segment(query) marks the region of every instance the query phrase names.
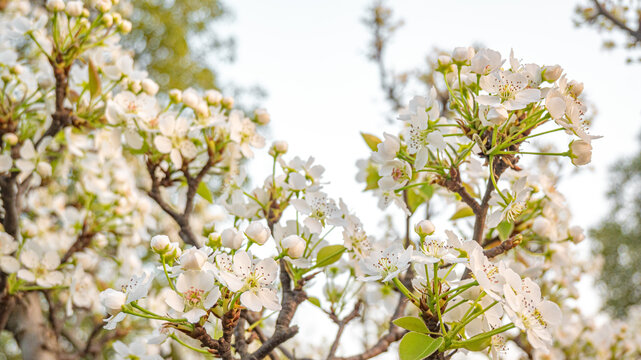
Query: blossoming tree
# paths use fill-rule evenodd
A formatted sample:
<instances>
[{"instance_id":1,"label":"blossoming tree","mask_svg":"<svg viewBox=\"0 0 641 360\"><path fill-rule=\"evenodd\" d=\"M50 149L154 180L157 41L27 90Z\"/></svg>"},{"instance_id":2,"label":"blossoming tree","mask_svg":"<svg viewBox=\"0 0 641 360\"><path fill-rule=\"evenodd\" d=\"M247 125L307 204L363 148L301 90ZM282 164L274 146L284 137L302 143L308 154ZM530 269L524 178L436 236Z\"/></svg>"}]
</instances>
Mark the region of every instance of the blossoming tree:
<instances>
[{"instance_id":1,"label":"blossoming tree","mask_svg":"<svg viewBox=\"0 0 641 360\"><path fill-rule=\"evenodd\" d=\"M288 156L287 142L275 141L267 151L274 165L259 186L247 189L245 162L266 144L258 129L271 120L263 109L249 116L234 108L234 100L216 91L174 90L158 95L158 87L119 44L119 35L132 29L112 0L78 1L49 0L43 8L20 1L11 3L2 14L0 62L3 91L0 100L0 194L2 201L0 329L7 329L17 343L24 359L96 358L143 359L214 357L229 359L297 358L366 359L394 350L403 359L447 359L475 352L503 358L509 342L532 354L597 354L570 325L585 329L569 300L577 295L574 282L584 270L570 260L573 244L583 239L581 228L573 227L562 197L555 189L555 176L547 159L566 160L580 166L590 161L592 139L583 122L582 84L568 79L561 67L521 63L512 53L507 59L491 49L459 48L439 59L439 73L445 78L452 116L444 117L434 91L412 99L399 115L399 134L363 135L372 156L359 162L359 178L379 201L381 211L400 212L405 215L405 232L372 235L346 204L323 192L323 167L308 159ZM309 354L304 335L293 320L302 302L309 301L338 326L331 344ZM360 330L379 329L377 338L361 348L341 346L346 327L361 317ZM430 199L453 213L447 227L437 229L417 212ZM570 138L567 150L550 153L529 148L531 139L558 135ZM639 355L624 332L610 343L621 357ZM534 160L521 169L521 157ZM322 296L310 295L320 287Z\"/></svg>"}]
</instances>

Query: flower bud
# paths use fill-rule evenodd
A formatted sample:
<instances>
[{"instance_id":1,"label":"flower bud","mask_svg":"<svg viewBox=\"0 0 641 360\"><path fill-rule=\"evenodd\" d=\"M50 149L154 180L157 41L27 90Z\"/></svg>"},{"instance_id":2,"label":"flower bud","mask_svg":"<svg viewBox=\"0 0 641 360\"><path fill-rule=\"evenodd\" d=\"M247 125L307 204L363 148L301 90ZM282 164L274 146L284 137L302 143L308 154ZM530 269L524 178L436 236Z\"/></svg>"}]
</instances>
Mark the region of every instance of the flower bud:
<instances>
[{"instance_id":1,"label":"flower bud","mask_svg":"<svg viewBox=\"0 0 641 360\"><path fill-rule=\"evenodd\" d=\"M74 17L78 17L82 15L83 11L83 3L80 1L75 0L77 1L69 1L66 6L66 11L67 15Z\"/></svg>"},{"instance_id":2,"label":"flower bud","mask_svg":"<svg viewBox=\"0 0 641 360\"><path fill-rule=\"evenodd\" d=\"M116 12L112 12L113 21L115 24L119 24L122 20L122 16L121 14Z\"/></svg>"},{"instance_id":3,"label":"flower bud","mask_svg":"<svg viewBox=\"0 0 641 360\"><path fill-rule=\"evenodd\" d=\"M172 101L177 103L182 101L182 92L178 89L171 89L169 92L169 96Z\"/></svg>"},{"instance_id":4,"label":"flower bud","mask_svg":"<svg viewBox=\"0 0 641 360\"><path fill-rule=\"evenodd\" d=\"M201 101L194 109L194 110L198 117L203 118L205 118L209 116L209 108L206 102L205 101Z\"/></svg>"},{"instance_id":5,"label":"flower bud","mask_svg":"<svg viewBox=\"0 0 641 360\"><path fill-rule=\"evenodd\" d=\"M108 238L102 233L98 233L94 235L93 239L93 243L96 249L101 249L108 245Z\"/></svg>"},{"instance_id":6,"label":"flower bud","mask_svg":"<svg viewBox=\"0 0 641 360\"><path fill-rule=\"evenodd\" d=\"M270 230L265 226L259 222L255 221L251 222L245 231L245 235L252 241L262 246L268 239L270 235Z\"/></svg>"},{"instance_id":7,"label":"flower bud","mask_svg":"<svg viewBox=\"0 0 641 360\"><path fill-rule=\"evenodd\" d=\"M569 234L572 239L573 243L578 243L582 242L585 238L585 236L583 230L580 226L572 226L569 230Z\"/></svg>"},{"instance_id":8,"label":"flower bud","mask_svg":"<svg viewBox=\"0 0 641 360\"><path fill-rule=\"evenodd\" d=\"M41 176L46 177L51 176L52 172L52 169L51 164L45 161L39 161L36 167L36 170Z\"/></svg>"},{"instance_id":9,"label":"flower bud","mask_svg":"<svg viewBox=\"0 0 641 360\"><path fill-rule=\"evenodd\" d=\"M224 230L221 234L221 241L223 246L232 249L236 250L240 248L244 239L241 233L240 233L234 228L229 228Z\"/></svg>"},{"instance_id":10,"label":"flower bud","mask_svg":"<svg viewBox=\"0 0 641 360\"><path fill-rule=\"evenodd\" d=\"M552 83L559 79L563 71L562 67L559 65L553 65L551 66L546 66L543 68L542 75L543 80L547 81Z\"/></svg>"},{"instance_id":11,"label":"flower bud","mask_svg":"<svg viewBox=\"0 0 641 360\"><path fill-rule=\"evenodd\" d=\"M120 30L123 34L128 34L132 29L132 24L131 22L127 20L123 20L118 26Z\"/></svg>"},{"instance_id":12,"label":"flower bud","mask_svg":"<svg viewBox=\"0 0 641 360\"><path fill-rule=\"evenodd\" d=\"M582 140L576 140L571 142L569 146L571 160L573 164L579 166L588 164L591 161L592 147L590 143L586 141L581 139Z\"/></svg>"},{"instance_id":13,"label":"flower bud","mask_svg":"<svg viewBox=\"0 0 641 360\"><path fill-rule=\"evenodd\" d=\"M151 238L151 242L150 243L151 247L155 252L159 254L163 254L170 250L170 245L171 243L169 237L165 235L156 235Z\"/></svg>"},{"instance_id":14,"label":"flower bud","mask_svg":"<svg viewBox=\"0 0 641 360\"><path fill-rule=\"evenodd\" d=\"M128 85L130 90L134 93L139 93L142 89L142 85L140 80L131 80Z\"/></svg>"},{"instance_id":15,"label":"flower bud","mask_svg":"<svg viewBox=\"0 0 641 360\"><path fill-rule=\"evenodd\" d=\"M415 225L414 229L415 231L421 238L433 234L435 230L435 226L434 225L431 221L427 220L421 220Z\"/></svg>"},{"instance_id":16,"label":"flower bud","mask_svg":"<svg viewBox=\"0 0 641 360\"><path fill-rule=\"evenodd\" d=\"M108 13L106 14L104 14L102 18L102 23L107 27L109 27L113 25L114 21L114 19L112 15Z\"/></svg>"},{"instance_id":17,"label":"flower bud","mask_svg":"<svg viewBox=\"0 0 641 360\"><path fill-rule=\"evenodd\" d=\"M48 0L46 4L46 8L50 11L53 12L57 12L62 11L65 9L65 5L64 1L60 0Z\"/></svg>"},{"instance_id":18,"label":"flower bud","mask_svg":"<svg viewBox=\"0 0 641 360\"><path fill-rule=\"evenodd\" d=\"M552 229L552 226L549 220L543 217L537 217L534 221L532 225L532 231L536 234L543 237L549 237L550 233Z\"/></svg>"},{"instance_id":19,"label":"flower bud","mask_svg":"<svg viewBox=\"0 0 641 360\"><path fill-rule=\"evenodd\" d=\"M278 154L283 154L287 153L288 149L288 143L285 141L280 140L282 141L274 141L269 151L269 155L274 156Z\"/></svg>"},{"instance_id":20,"label":"flower bud","mask_svg":"<svg viewBox=\"0 0 641 360\"><path fill-rule=\"evenodd\" d=\"M470 47L459 47L455 48L452 54L452 59L456 62L465 64L469 62L475 54L474 48Z\"/></svg>"},{"instance_id":21,"label":"flower bud","mask_svg":"<svg viewBox=\"0 0 641 360\"><path fill-rule=\"evenodd\" d=\"M212 105L216 105L220 103L223 99L222 95L219 91L211 89L206 91L205 94L206 99L208 103Z\"/></svg>"},{"instance_id":22,"label":"flower bud","mask_svg":"<svg viewBox=\"0 0 641 360\"><path fill-rule=\"evenodd\" d=\"M440 67L444 67L448 66L452 64L452 58L448 55L441 55L439 56L438 57L438 61L437 59L438 64Z\"/></svg>"},{"instance_id":23,"label":"flower bud","mask_svg":"<svg viewBox=\"0 0 641 360\"><path fill-rule=\"evenodd\" d=\"M7 133L2 136L2 138L3 142L12 146L17 144L19 139L18 138L16 134L12 133Z\"/></svg>"},{"instance_id":24,"label":"flower bud","mask_svg":"<svg viewBox=\"0 0 641 360\"><path fill-rule=\"evenodd\" d=\"M178 242L171 242L169 248L169 250L163 255L165 255L165 259L170 260L172 260L180 257L182 253L182 250Z\"/></svg>"},{"instance_id":25,"label":"flower bud","mask_svg":"<svg viewBox=\"0 0 641 360\"><path fill-rule=\"evenodd\" d=\"M123 292L114 290L110 288L103 291L99 294L99 299L101 303L106 309L109 314L113 315L121 311L123 305L125 305L126 299L126 294Z\"/></svg>"},{"instance_id":26,"label":"flower bud","mask_svg":"<svg viewBox=\"0 0 641 360\"><path fill-rule=\"evenodd\" d=\"M201 270L203 266L207 259L207 256L202 252L197 249L192 247L184 252L180 257L179 261L181 266L185 270Z\"/></svg>"},{"instance_id":27,"label":"flower bud","mask_svg":"<svg viewBox=\"0 0 641 360\"><path fill-rule=\"evenodd\" d=\"M83 8L81 16L87 18L90 16L90 11L88 9L84 8Z\"/></svg>"},{"instance_id":28,"label":"flower bud","mask_svg":"<svg viewBox=\"0 0 641 360\"><path fill-rule=\"evenodd\" d=\"M234 104L234 99L231 97L224 97L222 100L222 105L227 108L232 108Z\"/></svg>"},{"instance_id":29,"label":"flower bud","mask_svg":"<svg viewBox=\"0 0 641 360\"><path fill-rule=\"evenodd\" d=\"M208 245L212 248L218 248L222 245L221 241L221 237L220 233L216 232L213 232L208 235Z\"/></svg>"},{"instance_id":30,"label":"flower bud","mask_svg":"<svg viewBox=\"0 0 641 360\"><path fill-rule=\"evenodd\" d=\"M584 84L583 83L573 80L569 82L568 83L568 89L571 95L575 97L577 97L582 93L584 88Z\"/></svg>"},{"instance_id":31,"label":"flower bud","mask_svg":"<svg viewBox=\"0 0 641 360\"><path fill-rule=\"evenodd\" d=\"M270 116L268 112L264 109L256 109L255 112L256 120L259 124L264 125L268 124L270 121Z\"/></svg>"},{"instance_id":32,"label":"flower bud","mask_svg":"<svg viewBox=\"0 0 641 360\"><path fill-rule=\"evenodd\" d=\"M142 81L142 88L144 92L151 96L155 96L159 89L159 88L158 84L152 80L147 78Z\"/></svg>"},{"instance_id":33,"label":"flower bud","mask_svg":"<svg viewBox=\"0 0 641 360\"><path fill-rule=\"evenodd\" d=\"M99 0L96 4L96 9L101 12L104 13L108 12L111 8L112 7L112 3L110 1L106 0Z\"/></svg>"},{"instance_id":34,"label":"flower bud","mask_svg":"<svg viewBox=\"0 0 641 360\"><path fill-rule=\"evenodd\" d=\"M182 100L183 104L193 109L197 108L200 102L200 99L195 91L192 91L188 90L182 93Z\"/></svg>"},{"instance_id":35,"label":"flower bud","mask_svg":"<svg viewBox=\"0 0 641 360\"><path fill-rule=\"evenodd\" d=\"M306 245L306 241L299 236L295 235L290 235L283 239L281 242L282 247L287 251L288 256L294 259L299 258L303 255Z\"/></svg>"}]
</instances>

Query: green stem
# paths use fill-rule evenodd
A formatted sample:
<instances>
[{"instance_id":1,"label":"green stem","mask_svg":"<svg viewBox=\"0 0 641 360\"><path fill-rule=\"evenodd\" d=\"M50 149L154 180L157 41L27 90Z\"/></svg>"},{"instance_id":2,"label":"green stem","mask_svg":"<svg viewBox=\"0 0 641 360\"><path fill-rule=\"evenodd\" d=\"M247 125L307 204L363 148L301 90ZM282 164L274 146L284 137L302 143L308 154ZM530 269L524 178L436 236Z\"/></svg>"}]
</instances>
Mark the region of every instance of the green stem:
<instances>
[{"instance_id":1,"label":"green stem","mask_svg":"<svg viewBox=\"0 0 641 360\"><path fill-rule=\"evenodd\" d=\"M166 278L168 282L170 287L173 291L178 293L172 281L169 276L167 269L165 260L164 256L161 256L161 261L163 268L164 273Z\"/></svg>"},{"instance_id":2,"label":"green stem","mask_svg":"<svg viewBox=\"0 0 641 360\"><path fill-rule=\"evenodd\" d=\"M212 355L210 352L205 350L194 347L188 344L181 340L174 334L170 334L169 337L170 337L183 346L199 353L205 354Z\"/></svg>"},{"instance_id":3,"label":"green stem","mask_svg":"<svg viewBox=\"0 0 641 360\"><path fill-rule=\"evenodd\" d=\"M456 347L462 347L470 343L485 339L509 330L515 328L515 325L512 323L505 325L495 329L478 335L461 342L457 341L453 341L452 345Z\"/></svg>"},{"instance_id":4,"label":"green stem","mask_svg":"<svg viewBox=\"0 0 641 360\"><path fill-rule=\"evenodd\" d=\"M414 305L419 306L419 304L418 300L405 286L398 278L398 277L393 278L393 282L395 285L403 295L409 299Z\"/></svg>"}]
</instances>

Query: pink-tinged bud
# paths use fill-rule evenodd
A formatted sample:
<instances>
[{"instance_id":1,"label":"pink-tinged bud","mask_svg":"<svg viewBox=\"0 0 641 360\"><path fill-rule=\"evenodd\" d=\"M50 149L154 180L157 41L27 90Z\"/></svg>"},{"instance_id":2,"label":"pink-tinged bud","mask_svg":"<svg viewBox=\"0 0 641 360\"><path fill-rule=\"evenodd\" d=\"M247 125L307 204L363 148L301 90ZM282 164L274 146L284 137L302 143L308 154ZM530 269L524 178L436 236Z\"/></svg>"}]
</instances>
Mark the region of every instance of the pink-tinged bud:
<instances>
[{"instance_id":1,"label":"pink-tinged bud","mask_svg":"<svg viewBox=\"0 0 641 360\"><path fill-rule=\"evenodd\" d=\"M552 83L559 79L562 74L563 70L561 66L559 65L554 65L550 66L546 66L543 68L542 75L543 80L547 81Z\"/></svg>"},{"instance_id":2,"label":"pink-tinged bud","mask_svg":"<svg viewBox=\"0 0 641 360\"><path fill-rule=\"evenodd\" d=\"M417 234L421 237L424 237L433 234L435 230L435 226L434 225L431 221L427 220L421 220L415 225L414 229Z\"/></svg>"},{"instance_id":3,"label":"pink-tinged bud","mask_svg":"<svg viewBox=\"0 0 641 360\"><path fill-rule=\"evenodd\" d=\"M285 141L274 141L271 148L270 147L269 153L271 156L275 156L278 154L283 154L287 153L288 149L288 143Z\"/></svg>"},{"instance_id":4,"label":"pink-tinged bud","mask_svg":"<svg viewBox=\"0 0 641 360\"><path fill-rule=\"evenodd\" d=\"M569 230L569 235L571 236L572 240L574 243L578 243L582 242L585 238L585 236L583 230L580 226L572 226Z\"/></svg>"},{"instance_id":5,"label":"pink-tinged bud","mask_svg":"<svg viewBox=\"0 0 641 360\"><path fill-rule=\"evenodd\" d=\"M259 245L263 245L269 238L271 234L270 230L265 226L259 222L251 222L245 231L246 236L251 240Z\"/></svg>"},{"instance_id":6,"label":"pink-tinged bud","mask_svg":"<svg viewBox=\"0 0 641 360\"><path fill-rule=\"evenodd\" d=\"M299 236L295 235L290 235L283 239L281 242L282 247L287 251L288 256L294 259L299 258L303 255L306 245L306 241Z\"/></svg>"},{"instance_id":7,"label":"pink-tinged bud","mask_svg":"<svg viewBox=\"0 0 641 360\"><path fill-rule=\"evenodd\" d=\"M256 120L259 124L264 125L268 124L270 121L270 116L268 112L264 109L256 109L255 112Z\"/></svg>"},{"instance_id":8,"label":"pink-tinged bud","mask_svg":"<svg viewBox=\"0 0 641 360\"><path fill-rule=\"evenodd\" d=\"M571 142L569 146L571 160L573 164L578 166L585 165L591 162L592 148L591 144L584 140L577 140Z\"/></svg>"},{"instance_id":9,"label":"pink-tinged bud","mask_svg":"<svg viewBox=\"0 0 641 360\"><path fill-rule=\"evenodd\" d=\"M3 142L7 144L12 146L17 144L18 142L18 138L16 134L12 133L7 133L2 136L2 138Z\"/></svg>"},{"instance_id":10,"label":"pink-tinged bud","mask_svg":"<svg viewBox=\"0 0 641 360\"><path fill-rule=\"evenodd\" d=\"M154 81L150 79L147 78L142 81L142 88L144 92L151 96L152 96L156 95L159 89L159 85Z\"/></svg>"},{"instance_id":11,"label":"pink-tinged bud","mask_svg":"<svg viewBox=\"0 0 641 360\"><path fill-rule=\"evenodd\" d=\"M240 248L242 244L244 239L241 233L240 233L234 228L229 228L224 230L221 234L221 241L223 246L232 249L236 250Z\"/></svg>"}]
</instances>

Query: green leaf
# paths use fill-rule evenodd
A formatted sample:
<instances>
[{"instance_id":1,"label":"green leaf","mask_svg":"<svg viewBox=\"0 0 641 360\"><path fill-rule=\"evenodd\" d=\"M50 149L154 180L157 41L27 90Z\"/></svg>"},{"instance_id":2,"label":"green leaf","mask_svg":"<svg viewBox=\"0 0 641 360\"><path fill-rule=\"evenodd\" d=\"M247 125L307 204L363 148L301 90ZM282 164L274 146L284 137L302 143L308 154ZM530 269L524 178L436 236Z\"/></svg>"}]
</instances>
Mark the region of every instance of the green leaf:
<instances>
[{"instance_id":1,"label":"green leaf","mask_svg":"<svg viewBox=\"0 0 641 360\"><path fill-rule=\"evenodd\" d=\"M499 238L503 241L504 241L509 238L514 228L514 224L510 222L506 221L502 221L496 228L499 234Z\"/></svg>"},{"instance_id":2,"label":"green leaf","mask_svg":"<svg viewBox=\"0 0 641 360\"><path fill-rule=\"evenodd\" d=\"M308 297L307 300L314 305L320 308L321 308L320 301L317 297Z\"/></svg>"},{"instance_id":3,"label":"green leaf","mask_svg":"<svg viewBox=\"0 0 641 360\"><path fill-rule=\"evenodd\" d=\"M450 220L454 220L467 217L475 215L471 207L467 206L466 206L455 212L455 213L450 219Z\"/></svg>"},{"instance_id":4,"label":"green leaf","mask_svg":"<svg viewBox=\"0 0 641 360\"><path fill-rule=\"evenodd\" d=\"M90 92L91 98L95 98L101 91L101 84L99 75L97 70L95 66L91 60L89 60L88 65L89 90Z\"/></svg>"},{"instance_id":5,"label":"green leaf","mask_svg":"<svg viewBox=\"0 0 641 360\"><path fill-rule=\"evenodd\" d=\"M201 181L197 189L197 194L210 203L213 204L213 196L206 183Z\"/></svg>"},{"instance_id":6,"label":"green leaf","mask_svg":"<svg viewBox=\"0 0 641 360\"><path fill-rule=\"evenodd\" d=\"M361 135L368 146L372 151L377 151L377 145L383 141L374 135L366 133L361 132Z\"/></svg>"},{"instance_id":7,"label":"green leaf","mask_svg":"<svg viewBox=\"0 0 641 360\"><path fill-rule=\"evenodd\" d=\"M420 318L416 317L409 316L405 317L399 318L393 321L394 324L404 329L412 331L421 333L425 333L430 332L425 324Z\"/></svg>"},{"instance_id":8,"label":"green leaf","mask_svg":"<svg viewBox=\"0 0 641 360\"><path fill-rule=\"evenodd\" d=\"M343 253L347 249L342 245L330 245L320 249L317 255L315 268L326 266L336 262L340 259Z\"/></svg>"},{"instance_id":9,"label":"green leaf","mask_svg":"<svg viewBox=\"0 0 641 360\"><path fill-rule=\"evenodd\" d=\"M419 187L407 188L407 199L408 207L411 213L412 213L421 205L425 203L430 199L433 194L433 186L429 184L425 184Z\"/></svg>"},{"instance_id":10,"label":"green leaf","mask_svg":"<svg viewBox=\"0 0 641 360\"><path fill-rule=\"evenodd\" d=\"M378 182L381 177L378 172L378 169L374 166L369 166L366 170L366 187L364 191L376 189L378 188Z\"/></svg>"},{"instance_id":11,"label":"green leaf","mask_svg":"<svg viewBox=\"0 0 641 360\"><path fill-rule=\"evenodd\" d=\"M399 345L399 354L400 360L421 360L435 352L443 343L444 339L441 337L435 339L427 335L415 332L408 332L402 339Z\"/></svg>"},{"instance_id":12,"label":"green leaf","mask_svg":"<svg viewBox=\"0 0 641 360\"><path fill-rule=\"evenodd\" d=\"M491 337L486 337L488 338L473 340L475 341L466 341L462 347L468 350L473 351L481 351L485 349L489 346L491 345Z\"/></svg>"}]
</instances>

